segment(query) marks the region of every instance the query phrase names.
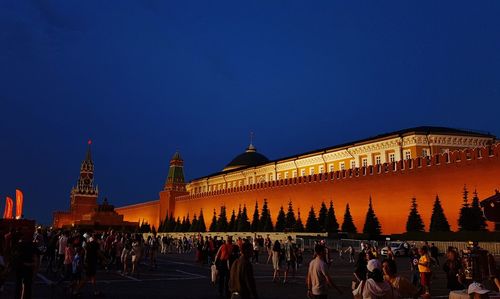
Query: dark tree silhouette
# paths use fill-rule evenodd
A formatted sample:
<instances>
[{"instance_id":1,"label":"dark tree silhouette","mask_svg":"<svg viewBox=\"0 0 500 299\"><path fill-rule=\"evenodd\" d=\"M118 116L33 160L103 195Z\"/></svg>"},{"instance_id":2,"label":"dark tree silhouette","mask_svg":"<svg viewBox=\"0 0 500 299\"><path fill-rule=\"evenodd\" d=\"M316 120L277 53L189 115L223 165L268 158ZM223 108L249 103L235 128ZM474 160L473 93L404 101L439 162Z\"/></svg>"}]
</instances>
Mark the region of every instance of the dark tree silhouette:
<instances>
[{"instance_id":1,"label":"dark tree silhouette","mask_svg":"<svg viewBox=\"0 0 500 299\"><path fill-rule=\"evenodd\" d=\"M319 232L320 230L319 222L318 222L313 206L311 206L306 223L306 228L305 228L307 232Z\"/></svg>"},{"instance_id":2,"label":"dark tree silhouette","mask_svg":"<svg viewBox=\"0 0 500 299\"><path fill-rule=\"evenodd\" d=\"M369 238L372 239L376 238L381 235L381 227L373 209L371 196L370 195L369 201L369 205L365 220L364 228L363 229L363 233L368 235Z\"/></svg>"},{"instance_id":3,"label":"dark tree silhouette","mask_svg":"<svg viewBox=\"0 0 500 299\"><path fill-rule=\"evenodd\" d=\"M235 210L233 209L230 219L229 223L228 224L228 231L233 232L237 231L237 227L236 218Z\"/></svg>"},{"instance_id":4,"label":"dark tree silhouette","mask_svg":"<svg viewBox=\"0 0 500 299\"><path fill-rule=\"evenodd\" d=\"M256 232L260 231L261 226L259 220L259 216L258 203L256 200L255 207L253 215L251 227L251 231Z\"/></svg>"},{"instance_id":5,"label":"dark tree silhouette","mask_svg":"<svg viewBox=\"0 0 500 299\"><path fill-rule=\"evenodd\" d=\"M292 202L290 201L289 200L287 214L286 213L285 227L288 229L292 229L295 227L296 221L295 215L293 209Z\"/></svg>"},{"instance_id":6,"label":"dark tree silhouette","mask_svg":"<svg viewBox=\"0 0 500 299\"><path fill-rule=\"evenodd\" d=\"M297 220L294 227L294 231L297 232L304 232L304 227L303 223L301 219L300 213L300 209L298 209L298 215Z\"/></svg>"},{"instance_id":7,"label":"dark tree silhouette","mask_svg":"<svg viewBox=\"0 0 500 299\"><path fill-rule=\"evenodd\" d=\"M449 232L450 230L450 226L445 216L444 211L441 205L440 199L439 198L437 194L434 202L430 225L429 230L431 232Z\"/></svg>"},{"instance_id":8,"label":"dark tree silhouette","mask_svg":"<svg viewBox=\"0 0 500 299\"><path fill-rule=\"evenodd\" d=\"M333 201L330 201L330 205L328 210L326 222L326 231L331 233L335 233L338 231L339 227L339 225L336 218L335 211L333 205Z\"/></svg>"},{"instance_id":9,"label":"dark tree silhouette","mask_svg":"<svg viewBox=\"0 0 500 299\"><path fill-rule=\"evenodd\" d=\"M183 222L182 231L184 232L188 232L191 226L191 222L189 217L189 213L188 213L184 223Z\"/></svg>"},{"instance_id":10,"label":"dark tree silhouette","mask_svg":"<svg viewBox=\"0 0 500 299\"><path fill-rule=\"evenodd\" d=\"M217 221L217 229L215 229L219 232L226 232L228 227L228 223L226 211L226 207L223 205L221 208L218 220Z\"/></svg>"},{"instance_id":11,"label":"dark tree silhouette","mask_svg":"<svg viewBox=\"0 0 500 299\"><path fill-rule=\"evenodd\" d=\"M189 228L189 232L198 232L198 220L196 214L194 214L193 219Z\"/></svg>"},{"instance_id":12,"label":"dark tree silhouette","mask_svg":"<svg viewBox=\"0 0 500 299\"><path fill-rule=\"evenodd\" d=\"M210 232L216 232L217 230L217 223L216 210L214 209L212 221L209 228Z\"/></svg>"},{"instance_id":13,"label":"dark tree silhouette","mask_svg":"<svg viewBox=\"0 0 500 299\"><path fill-rule=\"evenodd\" d=\"M273 224L271 219L271 215L268 207L267 200L268 199L264 199L264 201L261 213L260 222L261 227L260 230L264 232L272 232L273 230Z\"/></svg>"},{"instance_id":14,"label":"dark tree silhouette","mask_svg":"<svg viewBox=\"0 0 500 299\"><path fill-rule=\"evenodd\" d=\"M423 232L425 229L421 216L418 212L418 207L415 196L414 198L413 196L410 211L407 221L406 226L406 231L409 232Z\"/></svg>"},{"instance_id":15,"label":"dark tree silhouette","mask_svg":"<svg viewBox=\"0 0 500 299\"><path fill-rule=\"evenodd\" d=\"M176 220L172 214L170 214L170 218L169 229L168 231L170 232L174 232L175 230L176 224L177 224Z\"/></svg>"},{"instance_id":16,"label":"dark tree silhouette","mask_svg":"<svg viewBox=\"0 0 500 299\"><path fill-rule=\"evenodd\" d=\"M169 214L167 211L165 218L160 225L159 230L159 232L167 232L170 230L168 230L170 218Z\"/></svg>"},{"instance_id":17,"label":"dark tree silhouette","mask_svg":"<svg viewBox=\"0 0 500 299\"><path fill-rule=\"evenodd\" d=\"M198 231L201 232L206 232L206 226L203 214L203 210L201 209L200 208L200 213L198 219Z\"/></svg>"},{"instance_id":18,"label":"dark tree silhouette","mask_svg":"<svg viewBox=\"0 0 500 299\"><path fill-rule=\"evenodd\" d=\"M470 231L474 230L474 222L475 222L473 213L469 203L468 202L468 191L466 185L464 185L463 192L463 202L462 206L460 210L458 222L460 232L461 231Z\"/></svg>"},{"instance_id":19,"label":"dark tree silhouette","mask_svg":"<svg viewBox=\"0 0 500 299\"><path fill-rule=\"evenodd\" d=\"M275 227L275 231L278 232L282 232L285 230L286 224L286 218L283 206L281 206L279 211Z\"/></svg>"},{"instance_id":20,"label":"dark tree silhouette","mask_svg":"<svg viewBox=\"0 0 500 299\"><path fill-rule=\"evenodd\" d=\"M175 228L174 227L174 232L181 232L182 230L182 223L179 217L178 217L176 221Z\"/></svg>"},{"instance_id":21,"label":"dark tree silhouette","mask_svg":"<svg viewBox=\"0 0 500 299\"><path fill-rule=\"evenodd\" d=\"M247 213L246 205L244 205L243 210L242 210L238 224L238 231L241 232L249 232L251 228Z\"/></svg>"},{"instance_id":22,"label":"dark tree silhouette","mask_svg":"<svg viewBox=\"0 0 500 299\"><path fill-rule=\"evenodd\" d=\"M349 204L346 204L346 209L344 215L343 221L341 229L343 232L352 233L357 233L357 230L354 224L353 219L350 213L350 211Z\"/></svg>"},{"instance_id":23,"label":"dark tree silhouette","mask_svg":"<svg viewBox=\"0 0 500 299\"><path fill-rule=\"evenodd\" d=\"M327 216L328 210L324 201L323 203L322 201L318 216L318 222L320 227L320 231L326 231L327 225Z\"/></svg>"},{"instance_id":24,"label":"dark tree silhouette","mask_svg":"<svg viewBox=\"0 0 500 299\"><path fill-rule=\"evenodd\" d=\"M241 205L239 205L238 212L236 216L235 227L235 231L238 231L239 227L239 224L241 220L242 212Z\"/></svg>"},{"instance_id":25,"label":"dark tree silhouette","mask_svg":"<svg viewBox=\"0 0 500 299\"><path fill-rule=\"evenodd\" d=\"M471 208L471 213L472 215L474 220L472 230L477 231L482 231L486 230L487 226L485 217L484 216L483 212L480 206L477 190L474 190Z\"/></svg>"}]
</instances>

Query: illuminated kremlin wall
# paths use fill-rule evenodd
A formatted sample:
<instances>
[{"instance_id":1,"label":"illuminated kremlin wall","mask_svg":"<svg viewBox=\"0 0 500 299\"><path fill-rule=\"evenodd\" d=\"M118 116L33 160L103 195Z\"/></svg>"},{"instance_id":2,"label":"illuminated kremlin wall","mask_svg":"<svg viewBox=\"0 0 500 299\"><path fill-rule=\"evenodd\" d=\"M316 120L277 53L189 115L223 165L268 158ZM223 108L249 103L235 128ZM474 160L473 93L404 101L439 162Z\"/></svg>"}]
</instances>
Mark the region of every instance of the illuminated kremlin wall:
<instances>
[{"instance_id":1,"label":"illuminated kremlin wall","mask_svg":"<svg viewBox=\"0 0 500 299\"><path fill-rule=\"evenodd\" d=\"M333 199L337 221L341 224L346 204L348 202L358 231L362 230L368 205L368 199L371 194L375 212L381 223L383 233L399 233L404 231L412 197L416 196L420 213L428 231L433 203L437 193L440 197L445 214L453 230L457 230L457 220L462 201L462 191L465 183L469 189L471 198L472 193L476 188L480 199L490 196L496 189L500 189L500 143L488 148L449 152L449 157L445 154L433 156L429 159L419 158L396 162L395 165L387 164L380 165L380 171L377 166L310 176L287 179L199 194L176 197L174 215L181 218L189 213L191 219L202 207L207 228L210 224L214 209L219 213L221 204L226 206L228 215L241 204L247 206L249 218L253 213L256 200L262 208L263 199L267 198L273 221L275 221L281 204L286 208L289 200L293 202L295 213L300 209L302 222L306 222L309 210L312 204L317 214L322 201L328 202ZM157 217L152 206L144 206L140 204L124 209L117 209L119 213L124 213L126 221L141 218ZM149 222L158 225L159 219L151 218ZM165 215L159 215L163 220Z\"/></svg>"},{"instance_id":2,"label":"illuminated kremlin wall","mask_svg":"<svg viewBox=\"0 0 500 299\"><path fill-rule=\"evenodd\" d=\"M159 224L159 200L153 200L155 201L150 201L142 203L127 206L114 209L119 214L124 215L124 221L132 221L141 223L144 221L158 228Z\"/></svg>"}]
</instances>

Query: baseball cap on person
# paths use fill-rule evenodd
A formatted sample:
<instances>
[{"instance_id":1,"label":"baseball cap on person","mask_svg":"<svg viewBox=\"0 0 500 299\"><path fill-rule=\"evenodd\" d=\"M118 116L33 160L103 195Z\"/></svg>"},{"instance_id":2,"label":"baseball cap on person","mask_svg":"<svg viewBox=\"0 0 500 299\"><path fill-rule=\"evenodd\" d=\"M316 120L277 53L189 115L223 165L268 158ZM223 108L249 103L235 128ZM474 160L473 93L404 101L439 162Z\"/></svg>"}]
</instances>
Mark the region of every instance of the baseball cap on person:
<instances>
[{"instance_id":1,"label":"baseball cap on person","mask_svg":"<svg viewBox=\"0 0 500 299\"><path fill-rule=\"evenodd\" d=\"M481 284L476 282L474 282L470 284L468 288L468 292L467 292L469 295L474 293L481 294L485 294L489 292L490 292L490 290L483 288L485 287Z\"/></svg>"},{"instance_id":2,"label":"baseball cap on person","mask_svg":"<svg viewBox=\"0 0 500 299\"><path fill-rule=\"evenodd\" d=\"M381 269L381 265L378 259L372 259L368 261L367 266L368 271L372 272L376 269Z\"/></svg>"}]
</instances>

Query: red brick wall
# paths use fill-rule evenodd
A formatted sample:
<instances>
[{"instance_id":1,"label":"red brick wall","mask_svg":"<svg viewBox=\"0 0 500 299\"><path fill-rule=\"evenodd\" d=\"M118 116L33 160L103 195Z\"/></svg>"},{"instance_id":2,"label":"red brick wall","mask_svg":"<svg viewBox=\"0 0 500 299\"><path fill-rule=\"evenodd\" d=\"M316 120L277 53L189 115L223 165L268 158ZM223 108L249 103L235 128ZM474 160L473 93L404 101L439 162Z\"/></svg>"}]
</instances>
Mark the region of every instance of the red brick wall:
<instances>
[{"instance_id":1,"label":"red brick wall","mask_svg":"<svg viewBox=\"0 0 500 299\"><path fill-rule=\"evenodd\" d=\"M159 200L154 200L156 201L151 201L132 205L116 208L115 207L115 211L119 214L124 216L124 221L137 222L142 223L143 220L148 223L152 226L154 225L156 229L158 229L159 223Z\"/></svg>"},{"instance_id":2,"label":"red brick wall","mask_svg":"<svg viewBox=\"0 0 500 299\"><path fill-rule=\"evenodd\" d=\"M471 200L474 189L478 191L480 199L490 196L496 188L500 190L500 145L496 145L490 153L487 149L468 150L450 153L448 164L444 155L433 156L428 167L426 160L412 159L413 168L409 166L409 161L398 163L394 172L388 164L389 170L369 174L370 169L366 169L367 174L363 175L364 169L359 169L359 174L348 172L329 173L327 177L315 176L280 181L196 195L183 196L176 199L174 217L197 214L202 207L206 223L209 227L214 207L219 212L221 205L226 205L229 218L232 209L237 210L239 205L246 204L250 220L254 210L255 200L262 207L263 199L267 198L272 217L276 219L279 208L282 204L286 209L288 201L292 201L296 215L299 208L304 225L310 208L313 205L317 214L322 201L328 202L333 200L338 223L342 223L346 203L349 203L358 232L362 230L368 205L368 199L371 194L375 212L381 223L383 233L399 233L404 231L412 197L415 196L427 230L429 226L433 203L436 195L440 197L445 213L453 230L457 230L458 213L462 203L462 190L465 183L468 187ZM417 167L420 160L423 166ZM488 228L494 229L491 223Z\"/></svg>"}]
</instances>

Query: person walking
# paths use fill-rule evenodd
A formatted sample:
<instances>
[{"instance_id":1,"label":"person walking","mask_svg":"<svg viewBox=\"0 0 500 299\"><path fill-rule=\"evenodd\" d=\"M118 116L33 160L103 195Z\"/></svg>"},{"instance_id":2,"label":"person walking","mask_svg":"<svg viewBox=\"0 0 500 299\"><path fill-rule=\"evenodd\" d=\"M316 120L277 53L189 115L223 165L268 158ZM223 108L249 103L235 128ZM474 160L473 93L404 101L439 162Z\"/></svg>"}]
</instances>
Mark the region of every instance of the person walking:
<instances>
[{"instance_id":1,"label":"person walking","mask_svg":"<svg viewBox=\"0 0 500 299\"><path fill-rule=\"evenodd\" d=\"M253 272L253 268L252 264L250 260L253 254L253 245L247 241L242 244L241 249L241 256L233 262L231 266L229 278L229 289L231 293L231 296L238 296L242 299L258 299L258 297L255 280Z\"/></svg>"},{"instance_id":2,"label":"person walking","mask_svg":"<svg viewBox=\"0 0 500 299\"><path fill-rule=\"evenodd\" d=\"M434 243L431 243L430 251L430 255L432 259L433 264L437 264L435 265L440 266L439 257L439 250L437 246L436 247Z\"/></svg>"},{"instance_id":3,"label":"person walking","mask_svg":"<svg viewBox=\"0 0 500 299\"><path fill-rule=\"evenodd\" d=\"M139 274L139 266L140 260L143 255L144 247L142 243L142 238L138 235L136 235L136 239L132 242L132 246L131 257L132 267L131 274Z\"/></svg>"},{"instance_id":4,"label":"person walking","mask_svg":"<svg viewBox=\"0 0 500 299\"><path fill-rule=\"evenodd\" d=\"M411 280L412 284L416 287L420 287L420 274L418 268L418 262L420 258L420 254L419 256L418 251L415 247L410 250L410 262Z\"/></svg>"},{"instance_id":5,"label":"person walking","mask_svg":"<svg viewBox=\"0 0 500 299\"><path fill-rule=\"evenodd\" d=\"M315 258L310 262L306 278L307 294L308 298L315 299L327 299L328 287L332 287L336 288L340 295L342 293L339 288L334 284L332 279L328 272L328 268L326 262L326 250L324 246L325 245L317 244L314 249L315 254Z\"/></svg>"},{"instance_id":6,"label":"person walking","mask_svg":"<svg viewBox=\"0 0 500 299\"><path fill-rule=\"evenodd\" d=\"M63 273L65 270L64 268L66 256L66 248L68 244L68 233L67 231L63 231L59 237L57 243L57 252L58 256L57 263L57 269L62 270Z\"/></svg>"},{"instance_id":7,"label":"person walking","mask_svg":"<svg viewBox=\"0 0 500 299\"><path fill-rule=\"evenodd\" d=\"M76 290L77 294L87 281L88 281L92 284L93 288L93 295L96 296L100 295L100 293L97 289L96 277L98 262L99 259L104 259L104 255L101 249L100 245L97 240L97 235L92 235L94 236L90 237L84 248L85 252L84 257L84 261L85 279L82 279L79 285Z\"/></svg>"},{"instance_id":8,"label":"person walking","mask_svg":"<svg viewBox=\"0 0 500 299\"><path fill-rule=\"evenodd\" d=\"M260 245L258 238L255 236L254 235L253 242L253 262L257 264L259 263L259 259Z\"/></svg>"},{"instance_id":9,"label":"person walking","mask_svg":"<svg viewBox=\"0 0 500 299\"><path fill-rule=\"evenodd\" d=\"M268 257L266 263L267 264L271 261L273 256L272 257L273 252L272 247L273 247L273 243L271 239L269 233L266 237L265 242L264 244L268 254Z\"/></svg>"},{"instance_id":10,"label":"person walking","mask_svg":"<svg viewBox=\"0 0 500 299\"><path fill-rule=\"evenodd\" d=\"M419 249L419 253L420 257L418 263L418 268L420 275L420 283L423 289L424 294L426 295L430 295L430 288L432 272L431 271L431 259L428 253L428 247L424 246L423 246Z\"/></svg>"},{"instance_id":11,"label":"person walking","mask_svg":"<svg viewBox=\"0 0 500 299\"><path fill-rule=\"evenodd\" d=\"M452 291L453 290L460 290L465 288L459 280L459 274L462 269L462 264L460 260L456 251L451 248L449 248L447 252L447 259L443 265L443 269L446 273L447 281L447 288Z\"/></svg>"},{"instance_id":12,"label":"person walking","mask_svg":"<svg viewBox=\"0 0 500 299\"><path fill-rule=\"evenodd\" d=\"M282 251L280 242L277 239L272 247L272 255L273 275L273 282L279 281L280 277L280 257L281 251Z\"/></svg>"},{"instance_id":13,"label":"person walking","mask_svg":"<svg viewBox=\"0 0 500 299\"><path fill-rule=\"evenodd\" d=\"M384 280L391 284L394 290L393 297L396 298L416 298L418 295L418 290L409 280L402 276L398 275L396 262L393 260L387 259L382 262L382 268L384 275Z\"/></svg>"},{"instance_id":14,"label":"person walking","mask_svg":"<svg viewBox=\"0 0 500 299\"><path fill-rule=\"evenodd\" d=\"M226 243L225 243L220 246L218 251L215 257L215 264L217 268L219 275L219 295L222 297L230 297L229 288L228 283L229 285L229 279L230 261L234 248L232 237L228 235Z\"/></svg>"},{"instance_id":15,"label":"person walking","mask_svg":"<svg viewBox=\"0 0 500 299\"><path fill-rule=\"evenodd\" d=\"M32 289L33 277L39 266L40 253L36 244L32 242L25 236L21 236L18 243L15 244L14 253L14 265L16 282L15 280L15 290L14 299L29 299L32 295Z\"/></svg>"},{"instance_id":16,"label":"person walking","mask_svg":"<svg viewBox=\"0 0 500 299\"><path fill-rule=\"evenodd\" d=\"M293 273L292 274L292 277L295 277L296 269L296 258L295 245L292 241L292 237L288 235L287 241L284 246L286 265L286 271L285 269L283 284L286 284L288 280L289 272Z\"/></svg>"},{"instance_id":17,"label":"person walking","mask_svg":"<svg viewBox=\"0 0 500 299\"><path fill-rule=\"evenodd\" d=\"M388 282L384 280L382 271L380 263L377 259L370 259L367 264L367 270L368 270L366 278L362 281L356 289L352 292L355 298L372 299L391 299L395 298L394 291L392 287Z\"/></svg>"}]
</instances>

